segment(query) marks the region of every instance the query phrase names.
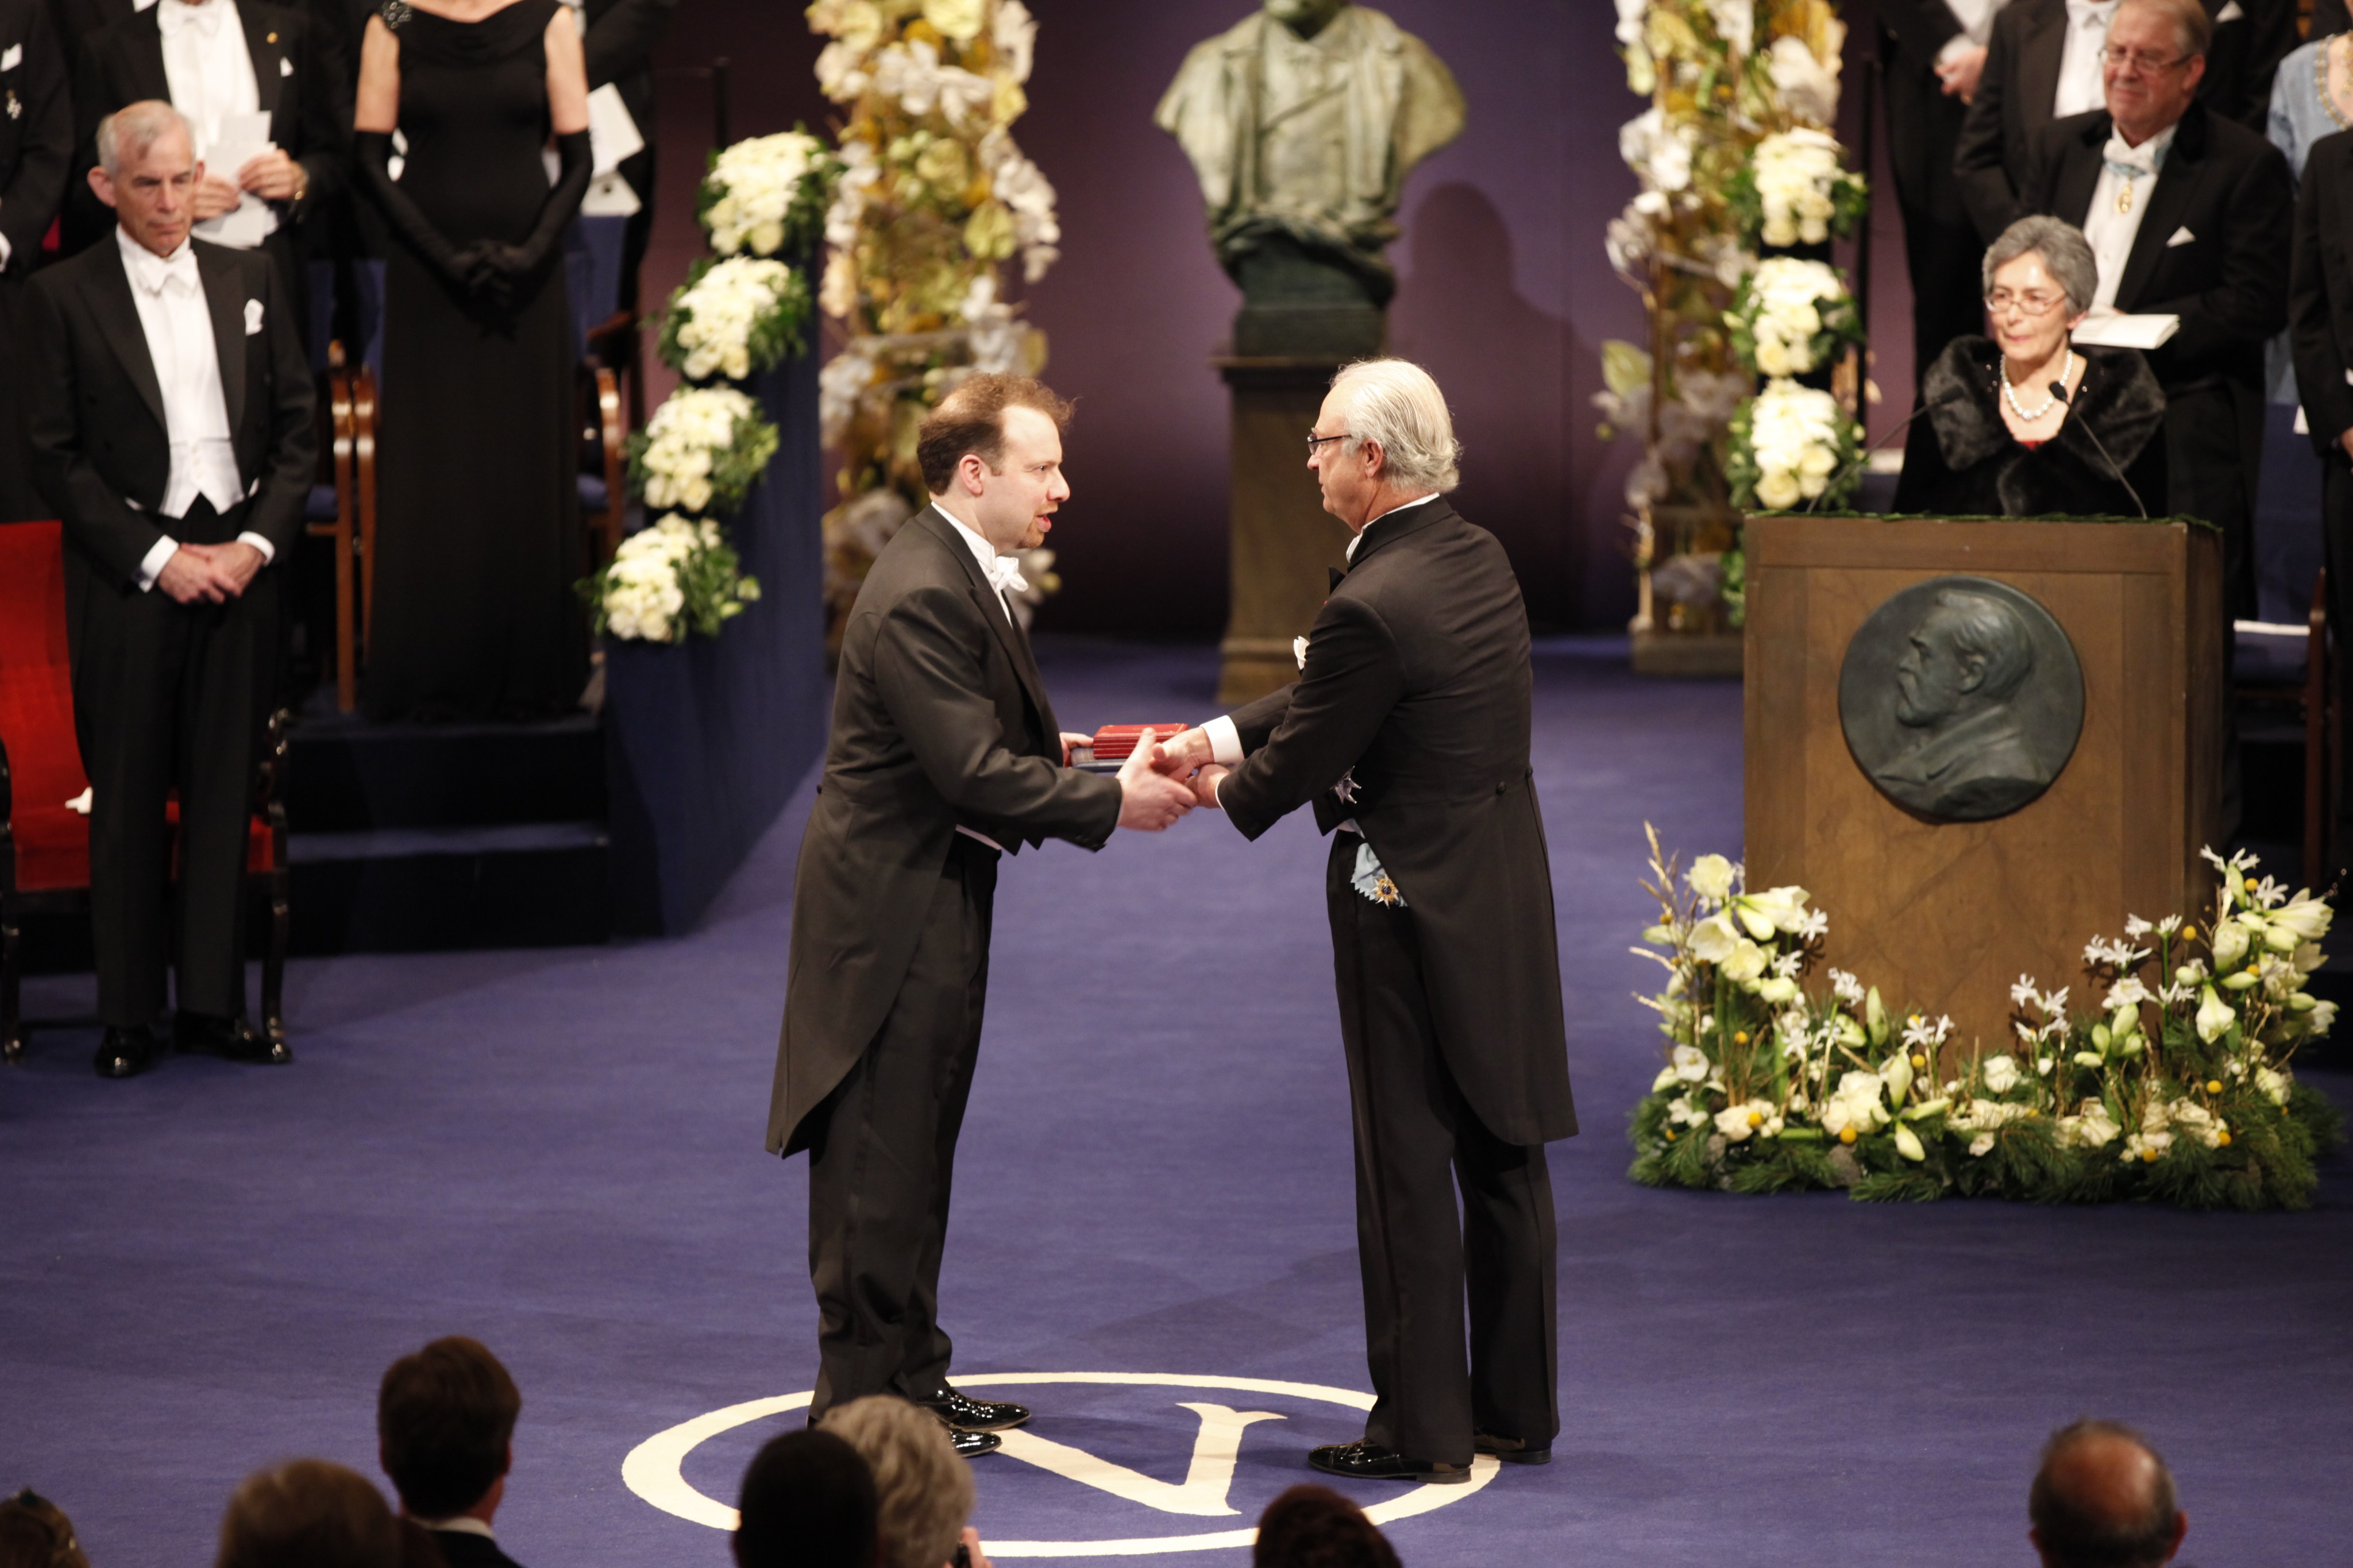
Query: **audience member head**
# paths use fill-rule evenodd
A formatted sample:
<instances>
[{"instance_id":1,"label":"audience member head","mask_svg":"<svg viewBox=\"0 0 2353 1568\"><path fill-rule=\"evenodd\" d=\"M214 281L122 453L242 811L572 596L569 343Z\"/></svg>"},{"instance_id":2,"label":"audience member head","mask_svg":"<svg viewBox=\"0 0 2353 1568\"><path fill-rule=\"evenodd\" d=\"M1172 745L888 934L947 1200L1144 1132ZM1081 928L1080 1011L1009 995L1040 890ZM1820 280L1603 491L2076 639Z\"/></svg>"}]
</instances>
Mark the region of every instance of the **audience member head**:
<instances>
[{"instance_id":1,"label":"audience member head","mask_svg":"<svg viewBox=\"0 0 2353 1568\"><path fill-rule=\"evenodd\" d=\"M2030 1494L2031 1537L2047 1568L2157 1568L2171 1560L2187 1531L2187 1517L2178 1507L2173 1479L2162 1458L2132 1428L2109 1421L2080 1420L2054 1433L2046 1445Z\"/></svg>"},{"instance_id":2,"label":"audience member head","mask_svg":"<svg viewBox=\"0 0 2353 1568\"><path fill-rule=\"evenodd\" d=\"M973 375L950 391L918 427L917 459L929 492L936 502L989 542L1000 554L1038 545L1051 529L1050 515L1071 493L1062 472L1061 435L1075 412L1071 404L1032 377L991 373Z\"/></svg>"},{"instance_id":3,"label":"audience member head","mask_svg":"<svg viewBox=\"0 0 2353 1568\"><path fill-rule=\"evenodd\" d=\"M216 1568L402 1568L403 1547L397 1522L373 1484L348 1468L321 1459L299 1459L248 1476L233 1495L222 1523Z\"/></svg>"},{"instance_id":4,"label":"audience member head","mask_svg":"<svg viewBox=\"0 0 2353 1568\"><path fill-rule=\"evenodd\" d=\"M159 256L169 256L186 241L194 221L193 197L202 173L186 120L168 102L150 100L132 102L101 120L95 135L98 163L89 173L90 186L102 202L116 210L121 226L138 245Z\"/></svg>"},{"instance_id":5,"label":"audience member head","mask_svg":"<svg viewBox=\"0 0 2353 1568\"><path fill-rule=\"evenodd\" d=\"M738 1568L876 1568L878 1540L876 1489L871 1471L855 1448L831 1430L802 1430L774 1438L758 1452L744 1474L739 1503L740 1524L731 1542Z\"/></svg>"},{"instance_id":6,"label":"audience member head","mask_svg":"<svg viewBox=\"0 0 2353 1568\"><path fill-rule=\"evenodd\" d=\"M2179 121L2193 100L2205 69L2212 26L2200 0L2123 0L2111 20L2102 62L2105 104L2116 130L2134 147Z\"/></svg>"},{"instance_id":7,"label":"audience member head","mask_svg":"<svg viewBox=\"0 0 2353 1568\"><path fill-rule=\"evenodd\" d=\"M500 1500L511 1459L511 1441L522 1400L508 1372L484 1345L470 1338L449 1335L396 1361L385 1373L380 1388L377 1416L381 1462L409 1516L430 1522L474 1513L487 1521Z\"/></svg>"},{"instance_id":8,"label":"audience member head","mask_svg":"<svg viewBox=\"0 0 2353 1568\"><path fill-rule=\"evenodd\" d=\"M2096 258L2081 231L2059 218L2035 215L2010 224L1986 251L1980 268L1990 336L2013 365L2026 371L2053 363L2066 350L2068 336L2092 307L2099 284Z\"/></svg>"},{"instance_id":9,"label":"audience member head","mask_svg":"<svg viewBox=\"0 0 2353 1568\"><path fill-rule=\"evenodd\" d=\"M0 1502L0 1568L90 1568L79 1546L69 1520L58 1506L27 1489Z\"/></svg>"},{"instance_id":10,"label":"audience member head","mask_svg":"<svg viewBox=\"0 0 2353 1568\"><path fill-rule=\"evenodd\" d=\"M841 1437L865 1460L872 1478L883 1568L941 1568L952 1560L976 1499L970 1466L956 1454L945 1430L934 1417L911 1403L890 1395L862 1397L827 1412L820 1428Z\"/></svg>"},{"instance_id":11,"label":"audience member head","mask_svg":"<svg viewBox=\"0 0 2353 1568\"><path fill-rule=\"evenodd\" d=\"M1261 1517L1252 1551L1252 1568L1398 1568L1398 1555L1356 1503L1335 1491L1315 1484L1294 1485L1273 1500Z\"/></svg>"}]
</instances>

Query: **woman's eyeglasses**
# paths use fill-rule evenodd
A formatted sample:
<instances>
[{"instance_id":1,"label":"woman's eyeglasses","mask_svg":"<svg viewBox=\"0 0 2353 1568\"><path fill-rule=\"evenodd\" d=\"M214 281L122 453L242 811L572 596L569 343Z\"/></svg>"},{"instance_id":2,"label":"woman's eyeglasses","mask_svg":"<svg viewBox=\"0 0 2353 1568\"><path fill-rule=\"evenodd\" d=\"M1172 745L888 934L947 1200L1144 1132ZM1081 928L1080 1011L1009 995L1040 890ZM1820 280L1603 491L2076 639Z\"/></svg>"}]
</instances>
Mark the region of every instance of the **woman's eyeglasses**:
<instances>
[{"instance_id":1,"label":"woman's eyeglasses","mask_svg":"<svg viewBox=\"0 0 2353 1568\"><path fill-rule=\"evenodd\" d=\"M2006 289L1996 289L1985 297L1986 307L1991 314L2001 315L2014 308L2031 317L2044 317L2065 301L2065 294L2037 291L2014 292Z\"/></svg>"}]
</instances>

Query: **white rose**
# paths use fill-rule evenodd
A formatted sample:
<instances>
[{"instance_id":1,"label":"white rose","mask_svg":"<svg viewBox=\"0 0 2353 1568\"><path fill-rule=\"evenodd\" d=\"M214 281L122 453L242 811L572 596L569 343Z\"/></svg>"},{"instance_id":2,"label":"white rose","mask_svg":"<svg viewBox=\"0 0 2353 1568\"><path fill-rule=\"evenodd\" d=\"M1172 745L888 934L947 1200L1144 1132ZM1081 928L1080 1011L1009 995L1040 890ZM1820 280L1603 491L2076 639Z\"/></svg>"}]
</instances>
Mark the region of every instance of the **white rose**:
<instances>
[{"instance_id":1,"label":"white rose","mask_svg":"<svg viewBox=\"0 0 2353 1568\"><path fill-rule=\"evenodd\" d=\"M1711 854L1697 857L1686 874L1686 880L1693 891L1704 900L1719 904L1730 896L1734 877L1732 863L1723 855Z\"/></svg>"},{"instance_id":2,"label":"white rose","mask_svg":"<svg viewBox=\"0 0 2353 1568\"><path fill-rule=\"evenodd\" d=\"M1983 1065L1983 1078L1987 1089L1996 1094L2006 1093L2017 1086L2022 1078L2015 1058L2008 1055L1999 1055L1986 1059Z\"/></svg>"}]
</instances>

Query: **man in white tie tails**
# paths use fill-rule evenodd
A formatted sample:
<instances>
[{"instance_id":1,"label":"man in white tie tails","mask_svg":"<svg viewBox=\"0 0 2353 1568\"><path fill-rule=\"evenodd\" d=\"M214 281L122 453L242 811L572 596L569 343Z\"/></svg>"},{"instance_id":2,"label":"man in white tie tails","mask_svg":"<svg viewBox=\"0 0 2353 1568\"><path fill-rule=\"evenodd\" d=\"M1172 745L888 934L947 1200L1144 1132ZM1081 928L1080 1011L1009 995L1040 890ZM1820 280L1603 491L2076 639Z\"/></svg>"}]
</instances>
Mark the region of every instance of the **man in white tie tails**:
<instances>
[{"instance_id":1,"label":"man in white tie tails","mask_svg":"<svg viewBox=\"0 0 2353 1568\"><path fill-rule=\"evenodd\" d=\"M277 626L278 562L293 548L315 460L312 383L285 291L269 258L190 240L202 174L184 118L166 102L142 101L100 124L92 191L119 217L114 237L34 277L28 313L35 376L28 415L36 481L63 523L69 644L78 737L92 790L90 881L104 1077L130 1077L153 1064L167 959L177 958L175 1045L259 1061L290 1061L284 1042L258 1033L244 1016L243 886L253 773L266 726ZM164 889L176 836L175 907L167 910ZM166 796L177 791L177 836L167 827Z\"/></svg>"}]
</instances>

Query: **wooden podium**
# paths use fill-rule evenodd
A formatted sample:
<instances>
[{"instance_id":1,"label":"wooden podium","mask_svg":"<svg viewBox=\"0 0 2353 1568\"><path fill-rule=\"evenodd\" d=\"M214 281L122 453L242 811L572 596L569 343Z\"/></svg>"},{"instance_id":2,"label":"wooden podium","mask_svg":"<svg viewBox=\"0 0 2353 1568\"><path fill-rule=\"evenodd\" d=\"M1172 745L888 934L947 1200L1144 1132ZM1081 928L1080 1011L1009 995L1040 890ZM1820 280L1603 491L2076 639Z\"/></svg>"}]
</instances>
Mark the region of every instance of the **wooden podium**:
<instances>
[{"instance_id":1,"label":"wooden podium","mask_svg":"<svg viewBox=\"0 0 2353 1568\"><path fill-rule=\"evenodd\" d=\"M2121 938L2126 916L2196 918L2212 884L2199 850L2215 840L2219 815L2223 626L2219 534L2193 524L1830 519L1778 515L1748 518L1745 717L1746 856L1749 886L1803 885L1831 918L1825 960L1879 987L1888 1006L1952 1016L1957 1047L1981 1040L1989 1055L2013 1045L2008 988L2023 973L2048 990L2069 985L2073 1008L2096 1005L2081 969L2083 947L2094 935ZM2029 595L2060 624L2082 668L2083 724L2070 760L2042 795L2009 815L1982 821L1933 821L1891 801L1854 759L1841 725L1840 678L1849 641L1873 610L1905 588L1947 574L1989 578Z\"/></svg>"}]
</instances>

